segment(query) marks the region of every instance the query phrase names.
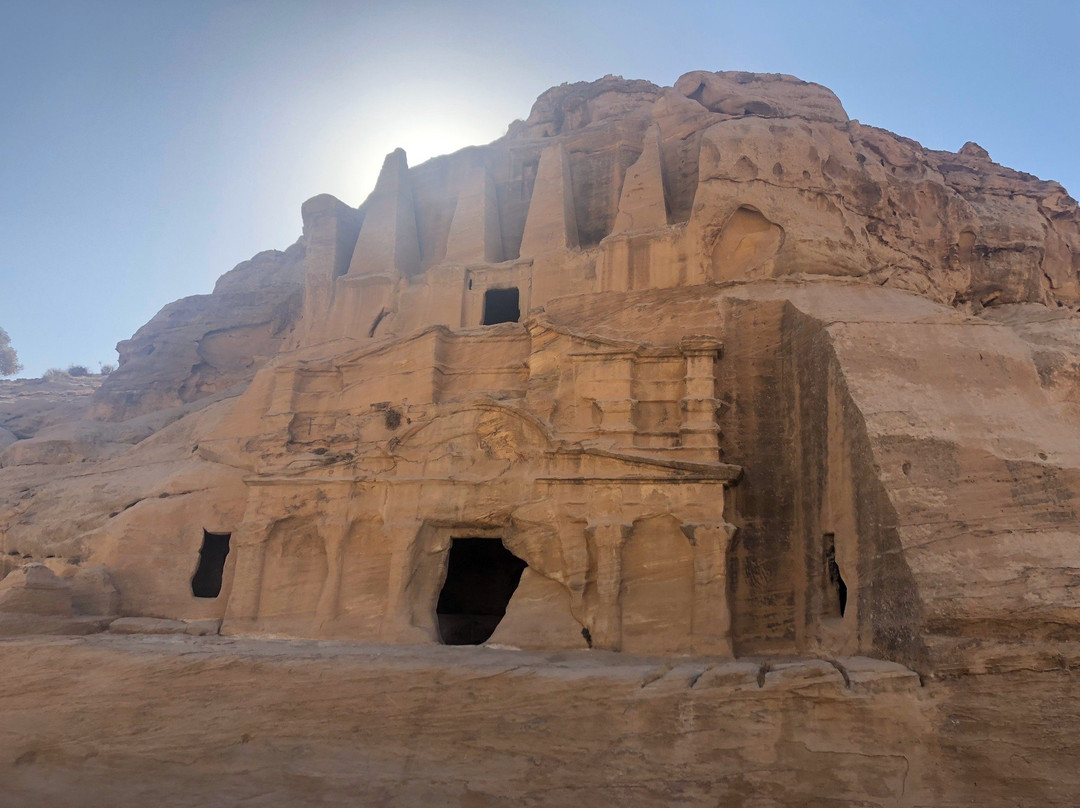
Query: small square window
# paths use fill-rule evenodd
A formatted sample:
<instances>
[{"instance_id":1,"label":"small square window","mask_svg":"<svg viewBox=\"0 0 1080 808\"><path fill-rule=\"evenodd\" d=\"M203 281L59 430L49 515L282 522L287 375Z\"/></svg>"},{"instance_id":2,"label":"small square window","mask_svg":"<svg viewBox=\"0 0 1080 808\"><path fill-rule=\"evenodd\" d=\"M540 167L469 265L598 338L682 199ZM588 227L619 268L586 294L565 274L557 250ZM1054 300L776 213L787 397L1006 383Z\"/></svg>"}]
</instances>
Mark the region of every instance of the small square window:
<instances>
[{"instance_id":1,"label":"small square window","mask_svg":"<svg viewBox=\"0 0 1080 808\"><path fill-rule=\"evenodd\" d=\"M505 322L516 322L520 321L519 292L517 287L501 289L489 289L485 291L482 325L492 325Z\"/></svg>"}]
</instances>

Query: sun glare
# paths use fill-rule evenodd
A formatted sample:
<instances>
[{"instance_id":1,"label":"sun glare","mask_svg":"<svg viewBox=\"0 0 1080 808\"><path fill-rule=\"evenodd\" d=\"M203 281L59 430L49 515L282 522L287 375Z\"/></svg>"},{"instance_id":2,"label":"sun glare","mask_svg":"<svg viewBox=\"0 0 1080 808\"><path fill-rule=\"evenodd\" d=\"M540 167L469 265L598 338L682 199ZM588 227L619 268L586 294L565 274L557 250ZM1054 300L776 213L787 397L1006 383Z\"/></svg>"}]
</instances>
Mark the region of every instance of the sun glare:
<instances>
[{"instance_id":1,"label":"sun glare","mask_svg":"<svg viewBox=\"0 0 1080 808\"><path fill-rule=\"evenodd\" d=\"M373 189L385 156L397 148L405 149L410 166L417 166L435 157L452 153L467 147L486 144L502 136L513 116L508 105L498 99L462 98L449 88L427 87L424 104L402 105L401 98L410 95L402 91L397 97L381 99L360 111L347 129L355 136L341 146L345 153L340 163L344 170L341 189L343 201L355 206L361 204Z\"/></svg>"}]
</instances>

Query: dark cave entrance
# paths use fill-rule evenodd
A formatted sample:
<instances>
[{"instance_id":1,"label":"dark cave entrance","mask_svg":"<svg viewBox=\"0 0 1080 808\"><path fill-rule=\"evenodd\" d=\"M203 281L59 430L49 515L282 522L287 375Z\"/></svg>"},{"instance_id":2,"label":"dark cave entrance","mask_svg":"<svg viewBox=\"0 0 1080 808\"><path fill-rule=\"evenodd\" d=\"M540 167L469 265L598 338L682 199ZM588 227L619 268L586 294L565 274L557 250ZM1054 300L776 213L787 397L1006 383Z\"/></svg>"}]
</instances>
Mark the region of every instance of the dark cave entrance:
<instances>
[{"instance_id":1,"label":"dark cave entrance","mask_svg":"<svg viewBox=\"0 0 1080 808\"><path fill-rule=\"evenodd\" d=\"M836 560L835 537L831 532L824 535L824 551L826 592L825 617L843 617L846 611L847 597L847 585L843 578L838 564Z\"/></svg>"},{"instance_id":2,"label":"dark cave entrance","mask_svg":"<svg viewBox=\"0 0 1080 808\"><path fill-rule=\"evenodd\" d=\"M517 587L527 563L506 549L500 540L488 538L453 538L449 552L446 579L438 600L436 611L440 638L444 645L479 645L488 640L503 617L510 599Z\"/></svg>"},{"instance_id":3,"label":"dark cave entrance","mask_svg":"<svg viewBox=\"0 0 1080 808\"><path fill-rule=\"evenodd\" d=\"M482 325L491 325L506 322L518 322L520 318L519 291L516 287L501 289L489 289L485 291L483 312Z\"/></svg>"},{"instance_id":4,"label":"dark cave entrance","mask_svg":"<svg viewBox=\"0 0 1080 808\"><path fill-rule=\"evenodd\" d=\"M191 581L192 594L199 598L215 598L219 596L221 589L224 566L229 550L231 534L216 534L204 530L203 541L199 553L199 562L195 573Z\"/></svg>"}]
</instances>

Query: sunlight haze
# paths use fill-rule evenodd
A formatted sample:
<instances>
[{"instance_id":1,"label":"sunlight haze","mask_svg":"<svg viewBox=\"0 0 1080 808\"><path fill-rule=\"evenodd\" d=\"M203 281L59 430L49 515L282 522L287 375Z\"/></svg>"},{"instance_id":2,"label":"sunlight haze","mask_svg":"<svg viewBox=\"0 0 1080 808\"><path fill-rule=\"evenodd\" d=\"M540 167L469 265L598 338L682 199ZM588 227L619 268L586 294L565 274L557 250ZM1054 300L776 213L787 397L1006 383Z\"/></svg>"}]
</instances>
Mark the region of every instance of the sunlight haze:
<instances>
[{"instance_id":1,"label":"sunlight haze","mask_svg":"<svg viewBox=\"0 0 1080 808\"><path fill-rule=\"evenodd\" d=\"M966 140L978 141L998 163L1061 182L1075 195L1080 185L1076 132L1080 125L1080 3L1044 2L1019 7L978 3L700 3L513 3L181 2L96 0L6 2L0 44L4 122L0 144L0 318L30 377L51 368L116 362L114 347L173 299L210 292L218 276L264 249L285 249L300 236L302 201L327 192L355 207L369 194L386 153L401 146L412 164L502 136L511 120L526 117L538 93L562 82L593 80L609 73L671 85L679 75L695 69L783 72L825 85L838 95L850 116L940 149L957 150Z\"/></svg>"}]
</instances>

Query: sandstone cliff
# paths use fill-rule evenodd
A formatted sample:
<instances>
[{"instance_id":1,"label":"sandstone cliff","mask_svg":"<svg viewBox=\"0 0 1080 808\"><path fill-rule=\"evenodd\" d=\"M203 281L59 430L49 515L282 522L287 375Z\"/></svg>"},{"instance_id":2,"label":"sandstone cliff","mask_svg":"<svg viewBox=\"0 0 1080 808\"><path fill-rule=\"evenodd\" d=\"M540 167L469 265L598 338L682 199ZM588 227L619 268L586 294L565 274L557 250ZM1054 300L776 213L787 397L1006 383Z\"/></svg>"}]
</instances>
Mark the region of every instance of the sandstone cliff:
<instances>
[{"instance_id":1,"label":"sandstone cliff","mask_svg":"<svg viewBox=\"0 0 1080 808\"><path fill-rule=\"evenodd\" d=\"M1080 648L1080 208L1061 186L998 165L973 142L949 154L851 120L830 90L785 75L692 72L670 87L612 77L550 89L500 140L410 167L402 150L388 155L373 194L357 209L324 194L303 204L303 237L285 252L262 253L222 278L213 294L172 303L121 347L121 366L84 405L37 419L0 405L0 555L13 594L0 630L87 633L122 615L114 631L213 632L244 639L238 662L267 677L255 637L416 645L481 644L571 655L542 657L514 690L489 689L506 711L535 692L596 699L590 676L617 682L644 654L667 658L658 674L634 669L632 694L618 697L651 718L595 721L598 773L577 773L585 800L796 805L853 799L867 805L1012 805L1019 793L1044 805L1075 805L1078 783L1064 772L1080 750L1070 739L1050 751L1016 693L1026 692L1056 716L1046 731L1071 739L1080 728L1069 691ZM401 741L427 777L413 790L379 781L391 804L424 804L477 784L444 760L444 728ZM118 638L89 638L69 653L134 670L149 692L173 667L164 646L140 659ZM621 754L644 757L649 746L625 740L653 728L686 790L646 766L632 788L614 787ZM545 741L555 767L573 758L583 724L570 713ZM721 727L745 740L738 766L710 781L708 763L725 743ZM494 767L478 778L479 805L514 799ZM565 786L518 773L518 789L539 804ZM815 748L832 750L853 775L826 776ZM487 736L495 747L509 738L525 756L529 734L507 729ZM43 664L55 665L68 647L40 640ZM896 722L895 735L864 737L866 722ZM413 708L369 721L406 720L434 697L421 693ZM226 646L196 642L211 669ZM47 732L58 749L75 743L58 724ZM141 754L121 738L110 743L128 761ZM11 735L12 758L39 753ZM401 665L437 668L426 650ZM380 733L372 733L361 756L378 756ZM432 657L452 667L479 657ZM322 658L325 676L348 676ZM21 794L41 793L20 774Z\"/></svg>"},{"instance_id":2,"label":"sandstone cliff","mask_svg":"<svg viewBox=\"0 0 1080 808\"><path fill-rule=\"evenodd\" d=\"M204 398L250 381L256 370L279 350L298 313L303 292L303 245L299 242L283 252L271 250L259 254L220 277L212 294L189 297L169 304L131 338L118 344L119 368L107 377L95 400L91 415L102 420L123 420Z\"/></svg>"}]
</instances>

